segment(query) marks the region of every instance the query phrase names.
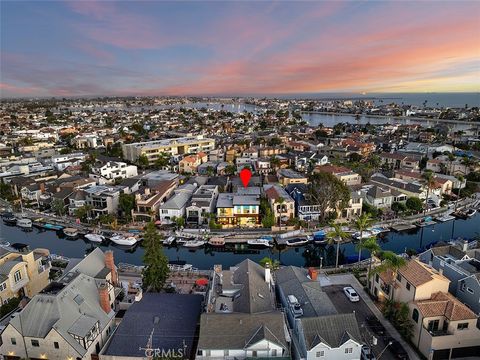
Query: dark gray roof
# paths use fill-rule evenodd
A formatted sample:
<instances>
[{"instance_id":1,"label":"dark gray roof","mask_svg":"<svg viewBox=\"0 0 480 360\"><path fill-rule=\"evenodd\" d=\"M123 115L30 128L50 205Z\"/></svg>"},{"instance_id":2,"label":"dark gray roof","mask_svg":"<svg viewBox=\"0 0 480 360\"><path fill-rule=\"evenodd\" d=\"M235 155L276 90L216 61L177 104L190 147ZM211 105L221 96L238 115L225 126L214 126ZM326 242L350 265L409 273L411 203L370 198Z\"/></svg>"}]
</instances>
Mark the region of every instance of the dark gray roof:
<instances>
[{"instance_id":1,"label":"dark gray roof","mask_svg":"<svg viewBox=\"0 0 480 360\"><path fill-rule=\"evenodd\" d=\"M21 256L18 256L18 257L5 262L4 264L0 265L0 274L7 275L9 274L13 267L17 265L21 262L23 261Z\"/></svg>"},{"instance_id":2,"label":"dark gray roof","mask_svg":"<svg viewBox=\"0 0 480 360\"><path fill-rule=\"evenodd\" d=\"M341 314L309 318L302 318L300 319L303 329L308 351L320 343L324 343L333 348L337 348L350 339L354 340L358 343L362 343L361 336L357 321L354 313L350 313L346 314Z\"/></svg>"},{"instance_id":3,"label":"dark gray roof","mask_svg":"<svg viewBox=\"0 0 480 360\"><path fill-rule=\"evenodd\" d=\"M228 314L210 313L201 315L200 334L198 348L203 350L214 349L244 349L264 339L268 340L284 348L286 353L282 356L288 355L288 346L285 337L285 328L283 313L276 311L260 314L240 314L236 313Z\"/></svg>"},{"instance_id":4,"label":"dark gray roof","mask_svg":"<svg viewBox=\"0 0 480 360\"><path fill-rule=\"evenodd\" d=\"M184 358L191 358L198 320L201 312L201 305L203 297L199 295L153 293L145 293L141 301L133 304L126 312L122 321L114 333L110 342L102 354L106 355L143 358L146 351L138 349L146 347L153 329L152 348L169 349L183 349L184 345L188 348Z\"/></svg>"},{"instance_id":5,"label":"dark gray roof","mask_svg":"<svg viewBox=\"0 0 480 360\"><path fill-rule=\"evenodd\" d=\"M306 270L295 266L288 266L282 268L275 272L276 283L286 297L289 295L294 295L301 305L305 317L312 317L337 314L335 307L326 293L323 291L319 282L310 280L307 276Z\"/></svg>"}]
</instances>

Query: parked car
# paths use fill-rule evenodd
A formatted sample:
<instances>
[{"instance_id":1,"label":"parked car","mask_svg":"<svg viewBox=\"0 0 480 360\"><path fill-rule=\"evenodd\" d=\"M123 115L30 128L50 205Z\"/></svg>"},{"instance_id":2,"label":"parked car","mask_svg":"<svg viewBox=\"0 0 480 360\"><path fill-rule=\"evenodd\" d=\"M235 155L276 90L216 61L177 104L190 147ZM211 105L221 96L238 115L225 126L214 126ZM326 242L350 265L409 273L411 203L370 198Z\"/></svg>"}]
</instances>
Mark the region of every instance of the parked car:
<instances>
[{"instance_id":1,"label":"parked car","mask_svg":"<svg viewBox=\"0 0 480 360\"><path fill-rule=\"evenodd\" d=\"M361 360L376 360L376 358L371 351L371 349L367 346L363 345L361 351Z\"/></svg>"},{"instance_id":2,"label":"parked car","mask_svg":"<svg viewBox=\"0 0 480 360\"><path fill-rule=\"evenodd\" d=\"M372 331L377 335L382 336L386 334L386 329L378 319L376 316L372 315L373 316L368 316L366 319L367 324Z\"/></svg>"},{"instance_id":3,"label":"parked car","mask_svg":"<svg viewBox=\"0 0 480 360\"><path fill-rule=\"evenodd\" d=\"M351 302L358 302L360 299L358 295L355 290L351 287L344 287L343 290L345 294Z\"/></svg>"},{"instance_id":4,"label":"parked car","mask_svg":"<svg viewBox=\"0 0 480 360\"><path fill-rule=\"evenodd\" d=\"M393 354L396 359L403 360L408 360L409 358L408 354L401 344L396 340L392 338L390 338L385 341L388 343L390 343L389 348L390 352Z\"/></svg>"}]
</instances>

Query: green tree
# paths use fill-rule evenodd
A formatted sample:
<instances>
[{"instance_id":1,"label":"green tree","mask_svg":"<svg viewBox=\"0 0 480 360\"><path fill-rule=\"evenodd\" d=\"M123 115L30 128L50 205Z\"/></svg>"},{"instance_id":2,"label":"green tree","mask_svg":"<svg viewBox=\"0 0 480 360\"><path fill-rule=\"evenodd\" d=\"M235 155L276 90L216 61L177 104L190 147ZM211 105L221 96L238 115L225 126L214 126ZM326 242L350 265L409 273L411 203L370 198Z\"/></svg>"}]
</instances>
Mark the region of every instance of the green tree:
<instances>
[{"instance_id":1,"label":"green tree","mask_svg":"<svg viewBox=\"0 0 480 360\"><path fill-rule=\"evenodd\" d=\"M398 214L403 212L407 210L407 206L404 203L400 202L394 202L391 207L392 211L393 211Z\"/></svg>"},{"instance_id":2,"label":"green tree","mask_svg":"<svg viewBox=\"0 0 480 360\"><path fill-rule=\"evenodd\" d=\"M364 231L368 228L373 224L373 220L369 213L364 213L361 215L355 220L354 225L355 229L359 231L360 235L358 246L358 263L360 263L361 259L362 246L363 238Z\"/></svg>"},{"instance_id":3,"label":"green tree","mask_svg":"<svg viewBox=\"0 0 480 360\"><path fill-rule=\"evenodd\" d=\"M235 165L231 164L230 164L225 167L225 174L229 176L233 176L235 174L236 170L236 169Z\"/></svg>"},{"instance_id":4,"label":"green tree","mask_svg":"<svg viewBox=\"0 0 480 360\"><path fill-rule=\"evenodd\" d=\"M260 265L265 268L268 265L271 270L274 271L278 270L280 267L280 262L277 260L273 260L269 257L263 257L259 262Z\"/></svg>"},{"instance_id":5,"label":"green tree","mask_svg":"<svg viewBox=\"0 0 480 360\"><path fill-rule=\"evenodd\" d=\"M85 222L87 219L89 215L91 210L93 209L91 205L85 204L85 205L75 210L75 216L81 220L83 222Z\"/></svg>"},{"instance_id":6,"label":"green tree","mask_svg":"<svg viewBox=\"0 0 480 360\"><path fill-rule=\"evenodd\" d=\"M131 211L134 209L135 205L135 195L131 194L129 194L121 193L119 197L119 207L123 213L126 218L129 219L131 218Z\"/></svg>"},{"instance_id":7,"label":"green tree","mask_svg":"<svg viewBox=\"0 0 480 360\"><path fill-rule=\"evenodd\" d=\"M0 198L4 199L8 201L14 200L13 199L12 185L6 183L0 182Z\"/></svg>"},{"instance_id":8,"label":"green tree","mask_svg":"<svg viewBox=\"0 0 480 360\"><path fill-rule=\"evenodd\" d=\"M329 243L336 243L336 259L335 266L336 270L338 268L339 256L339 247L341 242L342 242L350 236L347 233L343 231L340 225L332 222L331 226L333 229L327 233L327 238L329 239Z\"/></svg>"},{"instance_id":9,"label":"green tree","mask_svg":"<svg viewBox=\"0 0 480 360\"><path fill-rule=\"evenodd\" d=\"M423 202L417 197L411 197L407 199L406 204L407 208L417 213L421 211L423 207Z\"/></svg>"},{"instance_id":10,"label":"green tree","mask_svg":"<svg viewBox=\"0 0 480 360\"><path fill-rule=\"evenodd\" d=\"M155 161L155 166L159 168L162 168L168 166L170 163L170 156L164 152L163 151Z\"/></svg>"},{"instance_id":11,"label":"green tree","mask_svg":"<svg viewBox=\"0 0 480 360\"><path fill-rule=\"evenodd\" d=\"M391 251L384 251L380 254L381 260L381 264L374 269L374 270L370 272L370 276L375 273L391 272L392 274L391 278L393 283L389 284L392 292L390 298L393 299L394 285L395 280L397 276L397 273L399 269L407 264L406 260L402 257L398 255Z\"/></svg>"},{"instance_id":12,"label":"green tree","mask_svg":"<svg viewBox=\"0 0 480 360\"><path fill-rule=\"evenodd\" d=\"M421 175L424 184L426 187L427 191L425 200L424 215L425 215L428 208L428 201L430 193L430 190L434 188L435 182L434 175L432 171L431 170L427 170Z\"/></svg>"},{"instance_id":13,"label":"green tree","mask_svg":"<svg viewBox=\"0 0 480 360\"><path fill-rule=\"evenodd\" d=\"M359 251L366 250L370 252L369 264L367 272L367 279L369 279L369 275L371 271L372 261L373 263L373 257L377 255L381 250L380 246L377 241L378 240L374 237L370 237L370 238L365 239L365 241L357 244L357 248Z\"/></svg>"},{"instance_id":14,"label":"green tree","mask_svg":"<svg viewBox=\"0 0 480 360\"><path fill-rule=\"evenodd\" d=\"M157 231L153 222L150 222L146 227L144 235L144 243L145 251L143 259L145 266L143 273L143 286L148 291L157 292L161 291L169 275L168 260L163 251L160 234Z\"/></svg>"},{"instance_id":15,"label":"green tree","mask_svg":"<svg viewBox=\"0 0 480 360\"><path fill-rule=\"evenodd\" d=\"M62 199L54 198L51 203L51 208L55 213L56 215L61 216L65 215L66 211L66 206L63 200Z\"/></svg>"},{"instance_id":16,"label":"green tree","mask_svg":"<svg viewBox=\"0 0 480 360\"><path fill-rule=\"evenodd\" d=\"M140 155L137 161L139 166L142 168L147 168L149 166L149 162L148 158L145 154L141 154L143 155Z\"/></svg>"},{"instance_id":17,"label":"green tree","mask_svg":"<svg viewBox=\"0 0 480 360\"><path fill-rule=\"evenodd\" d=\"M333 175L325 172L314 173L310 178L310 182L308 194L307 194L319 208L319 212L321 215L320 221L323 222L327 219L332 211L334 212L341 211L347 206L350 199L350 190L343 182Z\"/></svg>"}]
</instances>

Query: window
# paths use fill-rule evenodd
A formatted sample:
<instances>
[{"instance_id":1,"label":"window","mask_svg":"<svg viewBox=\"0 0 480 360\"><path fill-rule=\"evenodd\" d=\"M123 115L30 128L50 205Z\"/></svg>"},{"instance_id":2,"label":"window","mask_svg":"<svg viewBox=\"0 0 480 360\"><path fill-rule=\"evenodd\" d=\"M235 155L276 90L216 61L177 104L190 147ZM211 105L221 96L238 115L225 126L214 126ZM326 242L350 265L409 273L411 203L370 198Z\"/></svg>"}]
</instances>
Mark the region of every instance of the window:
<instances>
[{"instance_id":1,"label":"window","mask_svg":"<svg viewBox=\"0 0 480 360\"><path fill-rule=\"evenodd\" d=\"M416 309L414 309L412 313L412 319L417 323L418 323L419 315L419 311Z\"/></svg>"},{"instance_id":2,"label":"window","mask_svg":"<svg viewBox=\"0 0 480 360\"><path fill-rule=\"evenodd\" d=\"M346 354L351 354L353 352L353 348L346 348L345 351Z\"/></svg>"},{"instance_id":3,"label":"window","mask_svg":"<svg viewBox=\"0 0 480 360\"><path fill-rule=\"evenodd\" d=\"M55 349L59 349L59 343L58 342L54 342L54 347Z\"/></svg>"},{"instance_id":4,"label":"window","mask_svg":"<svg viewBox=\"0 0 480 360\"><path fill-rule=\"evenodd\" d=\"M273 357L277 357L277 349L272 349L272 353L271 356Z\"/></svg>"},{"instance_id":5,"label":"window","mask_svg":"<svg viewBox=\"0 0 480 360\"><path fill-rule=\"evenodd\" d=\"M323 357L325 356L325 352L322 350L317 352L316 353L316 357Z\"/></svg>"},{"instance_id":6,"label":"window","mask_svg":"<svg viewBox=\"0 0 480 360\"><path fill-rule=\"evenodd\" d=\"M472 294L474 294L474 293L473 289L472 289L468 287L467 288L467 292L468 292Z\"/></svg>"},{"instance_id":7,"label":"window","mask_svg":"<svg viewBox=\"0 0 480 360\"><path fill-rule=\"evenodd\" d=\"M400 274L400 273L398 273L396 278L400 283L402 278Z\"/></svg>"},{"instance_id":8,"label":"window","mask_svg":"<svg viewBox=\"0 0 480 360\"><path fill-rule=\"evenodd\" d=\"M470 324L467 323L460 323L457 325L457 329L459 330L463 330L468 329L468 325Z\"/></svg>"},{"instance_id":9,"label":"window","mask_svg":"<svg viewBox=\"0 0 480 360\"><path fill-rule=\"evenodd\" d=\"M6 289L7 286L6 283L7 282L0 284L0 292Z\"/></svg>"},{"instance_id":10,"label":"window","mask_svg":"<svg viewBox=\"0 0 480 360\"><path fill-rule=\"evenodd\" d=\"M31 345L34 347L39 347L39 341L34 339L31 340Z\"/></svg>"},{"instance_id":11,"label":"window","mask_svg":"<svg viewBox=\"0 0 480 360\"><path fill-rule=\"evenodd\" d=\"M257 351L255 350L253 351L252 352L252 357L257 357Z\"/></svg>"},{"instance_id":12,"label":"window","mask_svg":"<svg viewBox=\"0 0 480 360\"><path fill-rule=\"evenodd\" d=\"M411 284L407 282L406 287L407 290L409 291L411 287L410 285Z\"/></svg>"},{"instance_id":13,"label":"window","mask_svg":"<svg viewBox=\"0 0 480 360\"><path fill-rule=\"evenodd\" d=\"M12 345L16 345L16 338L11 338L11 343Z\"/></svg>"},{"instance_id":14,"label":"window","mask_svg":"<svg viewBox=\"0 0 480 360\"><path fill-rule=\"evenodd\" d=\"M464 292L466 288L466 285L464 281L461 281L460 288L461 291Z\"/></svg>"},{"instance_id":15,"label":"window","mask_svg":"<svg viewBox=\"0 0 480 360\"><path fill-rule=\"evenodd\" d=\"M21 279L22 278L20 270L17 270L14 274L14 279L15 283L19 282Z\"/></svg>"},{"instance_id":16,"label":"window","mask_svg":"<svg viewBox=\"0 0 480 360\"><path fill-rule=\"evenodd\" d=\"M433 320L428 322L428 331L433 332L438 330L439 326L439 320Z\"/></svg>"}]
</instances>

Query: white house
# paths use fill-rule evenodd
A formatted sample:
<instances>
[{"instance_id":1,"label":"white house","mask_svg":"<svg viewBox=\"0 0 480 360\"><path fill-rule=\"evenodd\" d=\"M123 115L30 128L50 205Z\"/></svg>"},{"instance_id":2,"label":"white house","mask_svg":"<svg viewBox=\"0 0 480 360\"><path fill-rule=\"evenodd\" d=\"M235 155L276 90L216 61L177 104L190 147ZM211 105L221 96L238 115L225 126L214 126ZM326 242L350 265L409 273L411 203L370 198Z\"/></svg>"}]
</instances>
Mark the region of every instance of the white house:
<instances>
[{"instance_id":1,"label":"white house","mask_svg":"<svg viewBox=\"0 0 480 360\"><path fill-rule=\"evenodd\" d=\"M108 180L124 179L133 177L138 175L137 166L133 165L129 165L124 162L108 161L92 168L92 172L96 175L98 175Z\"/></svg>"},{"instance_id":2,"label":"white house","mask_svg":"<svg viewBox=\"0 0 480 360\"><path fill-rule=\"evenodd\" d=\"M159 217L161 222L165 224L171 223L172 219L175 218L184 217L186 212L186 208L188 203L191 198L193 193L196 188L196 185L190 184L186 184L174 190L174 195L168 200L160 206L159 211Z\"/></svg>"}]
</instances>

